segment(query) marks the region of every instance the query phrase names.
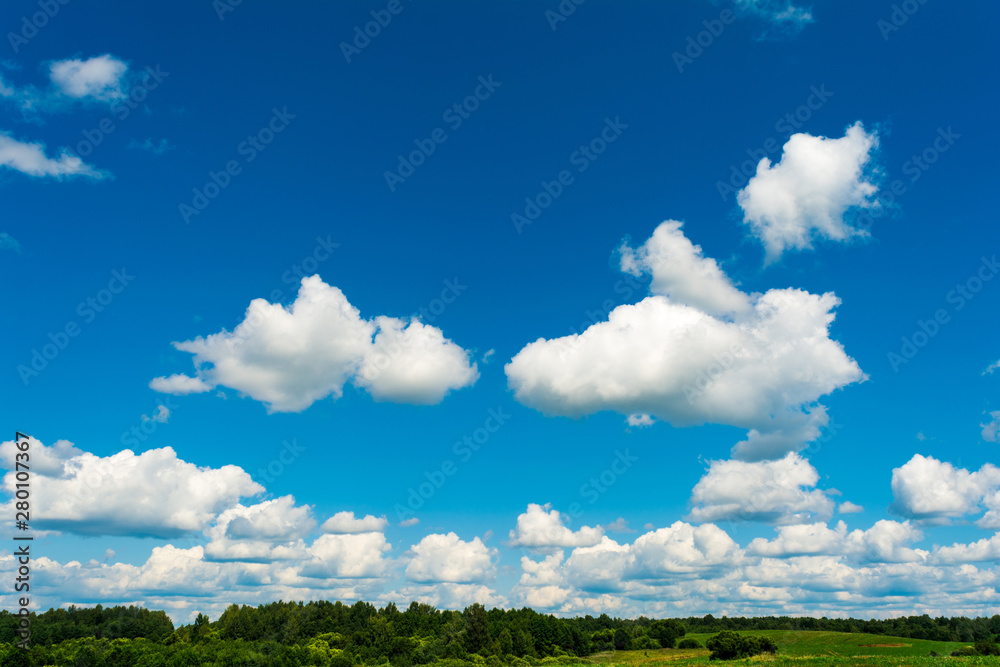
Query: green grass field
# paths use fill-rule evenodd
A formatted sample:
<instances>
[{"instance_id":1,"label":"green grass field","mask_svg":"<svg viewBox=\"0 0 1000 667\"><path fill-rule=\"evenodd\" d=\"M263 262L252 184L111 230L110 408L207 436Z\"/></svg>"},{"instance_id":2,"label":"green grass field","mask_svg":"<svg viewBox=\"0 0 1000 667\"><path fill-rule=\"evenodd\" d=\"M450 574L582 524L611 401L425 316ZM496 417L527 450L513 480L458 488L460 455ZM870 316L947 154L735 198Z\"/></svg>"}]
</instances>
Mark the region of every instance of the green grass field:
<instances>
[{"instance_id":1,"label":"green grass field","mask_svg":"<svg viewBox=\"0 0 1000 667\"><path fill-rule=\"evenodd\" d=\"M1000 667L1000 657L949 657L951 652L969 644L958 642L942 642L864 634L828 632L770 630L766 631L744 631L740 634L770 637L778 646L778 653L774 655L766 654L743 660L713 663L719 667L726 665L763 667L762 663L767 663L768 667L912 667L953 665L957 667L990 666ZM709 664L707 649L660 649L662 650L608 652L596 654L590 657L591 662L607 666L650 667L668 663L673 667L695 664ZM698 640L702 644L715 633L685 635ZM937 652L938 657L930 656L931 652Z\"/></svg>"}]
</instances>

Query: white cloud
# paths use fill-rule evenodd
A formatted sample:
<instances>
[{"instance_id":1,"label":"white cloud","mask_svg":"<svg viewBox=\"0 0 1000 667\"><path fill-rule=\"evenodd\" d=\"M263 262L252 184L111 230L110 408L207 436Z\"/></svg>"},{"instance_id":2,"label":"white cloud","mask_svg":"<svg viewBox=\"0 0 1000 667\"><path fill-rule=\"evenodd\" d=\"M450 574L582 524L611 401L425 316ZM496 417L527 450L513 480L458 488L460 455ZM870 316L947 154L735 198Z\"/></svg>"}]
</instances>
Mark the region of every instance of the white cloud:
<instances>
[{"instance_id":1,"label":"white cloud","mask_svg":"<svg viewBox=\"0 0 1000 667\"><path fill-rule=\"evenodd\" d=\"M604 530L609 532L624 533L633 533L637 531L629 527L629 522L621 516L615 521L604 526Z\"/></svg>"},{"instance_id":2,"label":"white cloud","mask_svg":"<svg viewBox=\"0 0 1000 667\"><path fill-rule=\"evenodd\" d=\"M832 516L834 504L823 491L814 489L819 479L818 473L809 461L794 453L790 453L782 459L772 461L750 462L735 460L712 461L708 470L693 489L691 499L693 506L689 518L698 521L742 520L761 521L779 524L806 523L816 518L825 520Z\"/></svg>"},{"instance_id":3,"label":"white cloud","mask_svg":"<svg viewBox=\"0 0 1000 667\"><path fill-rule=\"evenodd\" d=\"M847 514L864 513L864 507L849 501L844 501L839 504L837 510L839 514Z\"/></svg>"},{"instance_id":4,"label":"white cloud","mask_svg":"<svg viewBox=\"0 0 1000 667\"><path fill-rule=\"evenodd\" d=\"M647 415L681 427L715 422L750 429L746 440L736 445L733 454L748 460L777 457L804 448L828 421L825 409L815 401L838 388L865 378L859 367L828 334L839 301L834 294L815 295L796 289L781 289L753 297L752 311L729 322L661 295L650 296L636 304L616 307L606 321L592 325L582 333L551 340L540 339L525 346L505 367L509 384L519 402L548 414L576 417L608 409L628 416Z\"/></svg>"},{"instance_id":5,"label":"white cloud","mask_svg":"<svg viewBox=\"0 0 1000 667\"><path fill-rule=\"evenodd\" d=\"M714 259L704 257L701 247L693 244L684 234L681 222L670 220L659 225L649 239L637 249L632 249L626 242L620 249L622 271L637 277L649 272L652 276L650 292L670 298L673 303L691 306L714 317L748 313L751 309L750 298L737 289L719 267Z\"/></svg>"},{"instance_id":6,"label":"white cloud","mask_svg":"<svg viewBox=\"0 0 1000 667\"><path fill-rule=\"evenodd\" d=\"M370 532L384 532L389 523L385 516L377 517L368 514L362 518L355 518L354 511L342 511L335 514L324 522L320 529L323 533L344 534L350 534Z\"/></svg>"},{"instance_id":7,"label":"white cloud","mask_svg":"<svg viewBox=\"0 0 1000 667\"><path fill-rule=\"evenodd\" d=\"M866 132L859 122L847 129L844 138L832 139L801 133L792 135L786 143L780 163L772 165L767 157L761 159L755 175L738 195L738 201L744 212L744 221L765 246L767 262L775 261L788 249L811 249L813 241L819 239L842 241L869 235L866 230L852 227L844 216L854 207L868 208L878 205L874 198L877 188L865 170L878 143L878 135Z\"/></svg>"},{"instance_id":8,"label":"white cloud","mask_svg":"<svg viewBox=\"0 0 1000 667\"><path fill-rule=\"evenodd\" d=\"M364 578L379 577L384 573L388 563L383 555L391 549L383 533L367 532L355 534L323 534L307 548L312 560L304 564L300 572L303 577L322 578Z\"/></svg>"},{"instance_id":9,"label":"white cloud","mask_svg":"<svg viewBox=\"0 0 1000 667\"><path fill-rule=\"evenodd\" d=\"M635 413L637 414L628 415L626 420L627 426L641 428L652 426L657 421L651 415L642 413Z\"/></svg>"},{"instance_id":10,"label":"white cloud","mask_svg":"<svg viewBox=\"0 0 1000 667\"><path fill-rule=\"evenodd\" d=\"M205 547L205 556L207 560L224 561L266 562L287 559L303 559L307 556L303 539L316 525L309 506L295 506L294 498L289 495L246 507L239 505L221 512L214 526L204 532L211 540Z\"/></svg>"},{"instance_id":11,"label":"white cloud","mask_svg":"<svg viewBox=\"0 0 1000 667\"><path fill-rule=\"evenodd\" d=\"M200 467L180 460L172 448L153 449L136 456L131 450L124 450L108 457L100 457L58 444L50 451L40 443L32 451L32 457L51 461L47 468L36 468L32 492L36 516L32 524L38 528L88 535L117 535L174 537L201 531L222 511L235 505L240 497L256 495L264 489L240 468L229 464L217 469ZM15 475L9 471L2 480L7 494L14 495Z\"/></svg>"},{"instance_id":12,"label":"white cloud","mask_svg":"<svg viewBox=\"0 0 1000 667\"><path fill-rule=\"evenodd\" d=\"M108 101L124 97L123 87L123 79L127 71L127 63L107 54L83 60L71 59L53 62L50 66L50 78L62 95L74 98L82 98L91 97L97 100Z\"/></svg>"},{"instance_id":13,"label":"white cloud","mask_svg":"<svg viewBox=\"0 0 1000 667\"><path fill-rule=\"evenodd\" d=\"M174 374L167 377L159 376L150 381L149 387L155 391L162 393L177 395L183 395L195 393L202 393L211 390L212 386L206 383L202 379L188 376L184 374Z\"/></svg>"},{"instance_id":14,"label":"white cloud","mask_svg":"<svg viewBox=\"0 0 1000 667\"><path fill-rule=\"evenodd\" d=\"M842 552L846 534L846 525L840 521L836 530L832 530L824 523L815 523L781 526L777 528L778 537L772 540L756 538L747 546L747 553L751 555L782 558L807 555L830 554Z\"/></svg>"},{"instance_id":15,"label":"white cloud","mask_svg":"<svg viewBox=\"0 0 1000 667\"><path fill-rule=\"evenodd\" d=\"M682 574L701 574L727 566L736 567L742 558L742 551L726 532L714 524L693 525L679 521L668 527L644 534L637 539L631 548L631 558L627 571L630 578L649 579L662 578Z\"/></svg>"},{"instance_id":16,"label":"white cloud","mask_svg":"<svg viewBox=\"0 0 1000 667\"><path fill-rule=\"evenodd\" d=\"M985 538L969 544L956 543L949 547L940 547L934 551L932 560L937 563L953 563L988 562L1000 560L1000 532L989 538Z\"/></svg>"},{"instance_id":17,"label":"white cloud","mask_svg":"<svg viewBox=\"0 0 1000 667\"><path fill-rule=\"evenodd\" d=\"M982 431L982 437L984 441L991 442L1000 442L1000 411L994 411L989 413L991 421L985 424L980 424Z\"/></svg>"},{"instance_id":18,"label":"white cloud","mask_svg":"<svg viewBox=\"0 0 1000 667\"><path fill-rule=\"evenodd\" d=\"M468 542L463 541L453 531L446 534L429 534L410 549L415 554L406 567L405 574L410 581L421 583L438 582L447 582L459 584L480 583L492 577L495 572L493 560L498 550L487 547L477 536Z\"/></svg>"},{"instance_id":19,"label":"white cloud","mask_svg":"<svg viewBox=\"0 0 1000 667\"><path fill-rule=\"evenodd\" d=\"M44 144L22 142L15 139L7 132L0 131L0 165L20 172L30 176L41 177L52 177L60 180L65 177L80 176L99 179L105 178L108 174L86 164L79 158L64 150L54 159L46 156Z\"/></svg>"},{"instance_id":20,"label":"white cloud","mask_svg":"<svg viewBox=\"0 0 1000 667\"><path fill-rule=\"evenodd\" d=\"M986 375L991 374L1000 368L1000 360L991 364L983 371L982 375Z\"/></svg>"},{"instance_id":21,"label":"white cloud","mask_svg":"<svg viewBox=\"0 0 1000 667\"><path fill-rule=\"evenodd\" d=\"M516 527L509 532L509 545L533 548L539 548L592 546L600 541L604 531L600 526L594 527L583 526L575 532L563 524L565 520L558 510L551 509L551 504L541 505L532 503L527 506L527 511L518 516Z\"/></svg>"},{"instance_id":22,"label":"white cloud","mask_svg":"<svg viewBox=\"0 0 1000 667\"><path fill-rule=\"evenodd\" d=\"M34 437L27 438L31 469L36 474L49 477L64 477L68 474L65 468L66 462L83 454L82 450L76 448L72 442L65 440L58 440L51 446L46 446ZM16 456L24 450L17 448L16 441L12 440L0 443L0 460L6 470L15 470Z\"/></svg>"},{"instance_id":23,"label":"white cloud","mask_svg":"<svg viewBox=\"0 0 1000 667\"><path fill-rule=\"evenodd\" d=\"M507 607L507 599L488 586L480 584L465 584L445 582L432 585L412 585L403 587L400 595L395 599L415 600L422 603L434 606L440 609L462 609L476 603L480 603L487 607Z\"/></svg>"},{"instance_id":24,"label":"white cloud","mask_svg":"<svg viewBox=\"0 0 1000 667\"><path fill-rule=\"evenodd\" d=\"M160 423L167 423L171 414L169 409L164 405L160 404L157 411L152 417L142 414L142 421L152 421Z\"/></svg>"},{"instance_id":25,"label":"white cloud","mask_svg":"<svg viewBox=\"0 0 1000 667\"><path fill-rule=\"evenodd\" d=\"M979 513L984 505L989 511L977 522L981 527L990 528L1000 527L1000 468L987 463L978 471L971 472L962 468L956 468L947 462L916 454L906 464L893 470L891 484L894 500L890 508L895 513L905 517L928 523L947 523L952 519Z\"/></svg>"},{"instance_id":26,"label":"white cloud","mask_svg":"<svg viewBox=\"0 0 1000 667\"><path fill-rule=\"evenodd\" d=\"M326 396L339 398L347 381L367 390L377 400L417 404L438 404L449 391L472 385L479 377L476 363L469 364L469 353L444 337L439 329L412 319L409 323L385 316L365 321L338 288L326 284L317 276L304 278L296 300L288 308L259 299L252 300L244 320L231 332L227 331L174 344L177 349L194 354L198 378L206 384L228 386L266 404L271 412L299 412Z\"/></svg>"},{"instance_id":27,"label":"white cloud","mask_svg":"<svg viewBox=\"0 0 1000 667\"><path fill-rule=\"evenodd\" d=\"M408 527L419 524L420 522L419 518L415 517L411 517L402 521L398 524L400 527Z\"/></svg>"}]
</instances>

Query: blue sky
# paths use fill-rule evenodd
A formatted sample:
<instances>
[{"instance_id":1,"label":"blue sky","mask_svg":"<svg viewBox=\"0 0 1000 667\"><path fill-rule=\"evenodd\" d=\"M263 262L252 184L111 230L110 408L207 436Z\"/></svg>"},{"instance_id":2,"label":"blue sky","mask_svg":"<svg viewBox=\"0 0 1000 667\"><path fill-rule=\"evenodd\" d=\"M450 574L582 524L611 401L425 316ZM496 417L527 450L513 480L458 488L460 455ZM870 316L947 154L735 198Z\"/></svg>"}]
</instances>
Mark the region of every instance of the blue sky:
<instances>
[{"instance_id":1,"label":"blue sky","mask_svg":"<svg viewBox=\"0 0 1000 667\"><path fill-rule=\"evenodd\" d=\"M555 613L671 616L786 613L812 615L982 614L996 608L1000 569L1000 471L995 466L999 418L997 234L991 206L996 160L993 5L985 2L600 2L229 4L224 0L176 5L7 3L0 13L0 182L6 206L0 237L5 273L6 428L34 436L35 607L137 601L186 622L201 610L215 618L228 603L317 598L534 607ZM0 455L9 469L15 446L6 441Z\"/></svg>"}]
</instances>

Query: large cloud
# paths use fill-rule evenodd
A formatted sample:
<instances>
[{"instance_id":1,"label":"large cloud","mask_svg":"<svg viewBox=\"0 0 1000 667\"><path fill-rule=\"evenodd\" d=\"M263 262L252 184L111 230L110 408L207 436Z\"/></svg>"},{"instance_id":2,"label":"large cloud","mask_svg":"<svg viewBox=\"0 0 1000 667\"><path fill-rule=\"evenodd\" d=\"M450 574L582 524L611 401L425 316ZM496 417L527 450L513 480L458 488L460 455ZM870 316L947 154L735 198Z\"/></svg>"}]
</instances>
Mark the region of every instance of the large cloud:
<instances>
[{"instance_id":1,"label":"large cloud","mask_svg":"<svg viewBox=\"0 0 1000 667\"><path fill-rule=\"evenodd\" d=\"M461 540L453 531L446 534L429 534L410 549L414 555L405 570L408 579L417 583L440 582L447 582L459 584L481 583L495 575L493 558L497 555L496 550L488 547L477 537L468 542Z\"/></svg>"},{"instance_id":2,"label":"large cloud","mask_svg":"<svg viewBox=\"0 0 1000 667\"><path fill-rule=\"evenodd\" d=\"M306 558L305 546L302 540L316 525L309 506L296 506L293 496L286 496L247 507L239 505L226 510L219 515L215 525L204 531L211 540L205 547L205 556L207 560L226 561L267 562L275 560Z\"/></svg>"},{"instance_id":3,"label":"large cloud","mask_svg":"<svg viewBox=\"0 0 1000 667\"><path fill-rule=\"evenodd\" d=\"M838 299L834 294L815 295L797 289L777 289L739 299L716 265L701 257L700 248L681 241L678 223L663 224L643 251L623 253L623 264L627 270L649 270L654 274L653 290L665 290L673 296L655 294L633 305L621 305L611 312L607 321L592 325L582 333L550 340L540 339L525 346L505 367L509 385L518 401L548 414L576 417L609 409L627 415L647 415L681 426L716 422L750 429L747 440L736 445L733 453L745 459L773 458L804 448L828 421L824 407L815 403L821 396L865 377L854 360L846 355L841 345L828 336ZM679 265L696 267L693 277L665 269L664 247ZM745 308L750 309L730 319L713 316L695 305L721 312Z\"/></svg>"},{"instance_id":4,"label":"large cloud","mask_svg":"<svg viewBox=\"0 0 1000 667\"><path fill-rule=\"evenodd\" d=\"M244 320L232 330L173 344L178 350L194 353L198 379L204 384L228 386L266 404L271 412L299 412L326 396L339 398L347 381L365 389L377 400L417 404L438 404L449 391L472 385L478 378L477 365L469 362L469 353L443 336L441 330L413 319L408 323L395 318L378 317L373 320L363 319L338 288L325 284L317 275L303 279L297 298L288 308L259 299L252 300ZM183 376L171 376L179 380L155 380L150 384L172 392L190 387L201 388Z\"/></svg>"},{"instance_id":5,"label":"large cloud","mask_svg":"<svg viewBox=\"0 0 1000 667\"><path fill-rule=\"evenodd\" d=\"M868 235L866 230L852 227L845 218L850 208L878 206L873 197L878 189L865 170L878 143L877 134L866 132L859 122L848 129L844 137L833 139L801 133L792 135L784 146L782 159L773 166L767 157L761 159L755 175L738 195L738 201L744 212L744 221L764 244L768 261L774 261L787 249L811 249L813 240L820 239L843 241Z\"/></svg>"},{"instance_id":6,"label":"large cloud","mask_svg":"<svg viewBox=\"0 0 1000 667\"><path fill-rule=\"evenodd\" d=\"M689 516L695 521L749 520L783 524L811 522L814 518L827 519L833 514L834 503L823 491L814 489L819 479L818 473L809 461L791 452L781 460L754 462L731 460L712 461L709 469L693 489L691 499L693 507Z\"/></svg>"},{"instance_id":7,"label":"large cloud","mask_svg":"<svg viewBox=\"0 0 1000 667\"><path fill-rule=\"evenodd\" d=\"M261 493L264 489L239 467L227 465L217 469L202 467L180 460L172 448L153 449L137 455L128 449L108 457L99 457L87 452L79 453L63 440L52 449L40 443L32 448L32 456L48 463L36 471L33 481L34 528L70 532L87 535L114 535L174 537L202 531L222 511L234 506L240 498ZM3 481L5 490L13 497L16 482L14 472L8 472ZM9 451L10 443L3 443L3 451Z\"/></svg>"},{"instance_id":8,"label":"large cloud","mask_svg":"<svg viewBox=\"0 0 1000 667\"><path fill-rule=\"evenodd\" d=\"M991 464L986 464L976 472L958 468L946 462L916 454L904 465L893 470L891 483L894 499L890 509L899 515L929 523L947 523L952 519L977 514L985 507L989 511L976 522L983 528L1000 528L1000 469Z\"/></svg>"},{"instance_id":9,"label":"large cloud","mask_svg":"<svg viewBox=\"0 0 1000 667\"><path fill-rule=\"evenodd\" d=\"M516 527L509 532L509 545L541 549L556 547L567 547L590 546L597 544L605 532L600 526L596 527L583 526L576 532L564 525L564 519L558 510L552 509L550 504L542 505L530 503L526 512L518 516Z\"/></svg>"}]
</instances>

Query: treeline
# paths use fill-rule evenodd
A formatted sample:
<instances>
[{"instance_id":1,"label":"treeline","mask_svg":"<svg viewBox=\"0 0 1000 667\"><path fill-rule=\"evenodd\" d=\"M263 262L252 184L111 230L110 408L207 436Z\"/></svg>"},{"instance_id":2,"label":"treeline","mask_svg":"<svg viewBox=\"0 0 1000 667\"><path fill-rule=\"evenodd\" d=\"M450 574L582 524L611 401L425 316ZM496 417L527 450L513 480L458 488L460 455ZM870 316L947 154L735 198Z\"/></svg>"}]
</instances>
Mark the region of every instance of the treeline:
<instances>
[{"instance_id":1,"label":"treeline","mask_svg":"<svg viewBox=\"0 0 1000 667\"><path fill-rule=\"evenodd\" d=\"M871 620L799 617L715 617L711 615L680 619L690 632L703 633L727 630L803 630L860 633L941 641L965 642L988 641L1000 636L1000 615L974 618L962 617L944 617L932 618L927 614L919 616L911 616L880 620Z\"/></svg>"},{"instance_id":2,"label":"treeline","mask_svg":"<svg viewBox=\"0 0 1000 667\"><path fill-rule=\"evenodd\" d=\"M230 605L216 622L201 613L193 623L175 628L165 613L132 606L58 609L31 615L31 649L26 652L14 647L18 619L6 611L0 612L0 667L170 667L233 667L241 665L344 667L367 665L406 667L435 663L435 667L525 667L573 664L591 653L612 650L672 648L681 641L690 646L692 639L683 639L686 632L715 633L727 630L828 630L959 641L990 640L1000 634L1000 615L978 619L914 617L876 621L847 619L694 617L686 619L612 618L607 615L559 618L525 608L518 610L490 609L476 603L462 611L450 611L415 602L402 611L392 603L380 608L361 601L349 606L340 602L318 601L310 602L276 602L255 607Z\"/></svg>"}]
</instances>

